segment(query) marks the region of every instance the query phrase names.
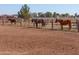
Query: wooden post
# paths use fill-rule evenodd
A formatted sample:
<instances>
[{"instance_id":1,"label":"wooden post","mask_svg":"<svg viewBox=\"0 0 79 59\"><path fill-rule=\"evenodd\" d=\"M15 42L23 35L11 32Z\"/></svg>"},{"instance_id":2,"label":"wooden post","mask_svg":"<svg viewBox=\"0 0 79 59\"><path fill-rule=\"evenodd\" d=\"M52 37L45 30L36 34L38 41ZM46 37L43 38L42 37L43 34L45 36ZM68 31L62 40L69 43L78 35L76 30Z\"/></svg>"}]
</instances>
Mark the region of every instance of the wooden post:
<instances>
[{"instance_id":1,"label":"wooden post","mask_svg":"<svg viewBox=\"0 0 79 59\"><path fill-rule=\"evenodd\" d=\"M2 16L2 25L4 25L4 20L5 20Z\"/></svg>"},{"instance_id":2,"label":"wooden post","mask_svg":"<svg viewBox=\"0 0 79 59\"><path fill-rule=\"evenodd\" d=\"M52 31L53 29L53 18L51 21L52 27Z\"/></svg>"},{"instance_id":3,"label":"wooden post","mask_svg":"<svg viewBox=\"0 0 79 59\"><path fill-rule=\"evenodd\" d=\"M79 31L79 20L76 20L77 27L78 33Z\"/></svg>"}]
</instances>

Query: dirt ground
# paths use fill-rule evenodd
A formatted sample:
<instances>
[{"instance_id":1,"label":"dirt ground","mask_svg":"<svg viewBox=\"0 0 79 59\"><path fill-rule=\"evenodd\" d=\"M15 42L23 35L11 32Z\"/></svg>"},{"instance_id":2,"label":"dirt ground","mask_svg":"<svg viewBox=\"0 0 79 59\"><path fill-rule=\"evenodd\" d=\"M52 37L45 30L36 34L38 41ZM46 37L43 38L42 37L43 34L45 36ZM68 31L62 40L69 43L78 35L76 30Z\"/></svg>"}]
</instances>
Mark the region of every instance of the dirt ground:
<instances>
[{"instance_id":1,"label":"dirt ground","mask_svg":"<svg viewBox=\"0 0 79 59\"><path fill-rule=\"evenodd\" d=\"M7 26L3 25L5 26L0 25L0 52L1 56L3 54L12 55L16 54L15 55L19 54L26 55L70 55L74 54L75 55L79 54L79 33L77 32L73 32L59 31L49 30L41 29L29 28L19 27L11 26Z\"/></svg>"}]
</instances>

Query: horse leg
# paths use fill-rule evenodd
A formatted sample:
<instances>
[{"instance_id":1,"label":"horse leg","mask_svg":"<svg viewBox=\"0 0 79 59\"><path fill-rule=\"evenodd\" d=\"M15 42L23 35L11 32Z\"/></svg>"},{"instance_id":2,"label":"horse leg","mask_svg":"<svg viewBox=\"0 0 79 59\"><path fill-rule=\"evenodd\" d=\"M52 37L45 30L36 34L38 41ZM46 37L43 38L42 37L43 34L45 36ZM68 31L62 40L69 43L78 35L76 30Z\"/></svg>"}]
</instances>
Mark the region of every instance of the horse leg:
<instances>
[{"instance_id":1,"label":"horse leg","mask_svg":"<svg viewBox=\"0 0 79 59\"><path fill-rule=\"evenodd\" d=\"M35 23L33 23L33 27L35 27Z\"/></svg>"},{"instance_id":2,"label":"horse leg","mask_svg":"<svg viewBox=\"0 0 79 59\"><path fill-rule=\"evenodd\" d=\"M61 25L61 30L63 30L63 25Z\"/></svg>"},{"instance_id":3,"label":"horse leg","mask_svg":"<svg viewBox=\"0 0 79 59\"><path fill-rule=\"evenodd\" d=\"M13 23L16 24L16 22Z\"/></svg>"},{"instance_id":4,"label":"horse leg","mask_svg":"<svg viewBox=\"0 0 79 59\"><path fill-rule=\"evenodd\" d=\"M45 24L41 23L41 29L45 26L43 25Z\"/></svg>"},{"instance_id":5,"label":"horse leg","mask_svg":"<svg viewBox=\"0 0 79 59\"><path fill-rule=\"evenodd\" d=\"M71 24L69 24L69 32L71 29Z\"/></svg>"},{"instance_id":6,"label":"horse leg","mask_svg":"<svg viewBox=\"0 0 79 59\"><path fill-rule=\"evenodd\" d=\"M38 23L36 23L36 28L38 28Z\"/></svg>"},{"instance_id":7,"label":"horse leg","mask_svg":"<svg viewBox=\"0 0 79 59\"><path fill-rule=\"evenodd\" d=\"M12 22L11 23L12 25Z\"/></svg>"},{"instance_id":8,"label":"horse leg","mask_svg":"<svg viewBox=\"0 0 79 59\"><path fill-rule=\"evenodd\" d=\"M42 29L42 25L40 23L40 29Z\"/></svg>"}]
</instances>

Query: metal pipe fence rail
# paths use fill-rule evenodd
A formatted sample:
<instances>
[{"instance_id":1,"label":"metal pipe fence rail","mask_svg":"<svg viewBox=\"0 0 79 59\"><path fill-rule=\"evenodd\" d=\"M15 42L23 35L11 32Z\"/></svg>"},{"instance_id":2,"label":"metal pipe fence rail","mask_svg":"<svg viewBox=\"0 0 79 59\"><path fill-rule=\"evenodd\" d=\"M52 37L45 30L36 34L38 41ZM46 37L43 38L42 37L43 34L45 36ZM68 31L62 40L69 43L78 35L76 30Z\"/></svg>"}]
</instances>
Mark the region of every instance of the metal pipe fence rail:
<instances>
[{"instance_id":1,"label":"metal pipe fence rail","mask_svg":"<svg viewBox=\"0 0 79 59\"><path fill-rule=\"evenodd\" d=\"M53 21L53 30L60 30L61 28L59 23L55 23L55 18L38 18L38 19L42 19L51 20L52 19ZM76 19L72 18L70 18L72 23L71 25L72 25L71 31L78 31L77 22L76 24ZM41 28L43 29L52 29L52 26L50 22L44 27ZM32 21L31 23L31 19L29 23L30 24L26 23L26 27L32 27L33 28L34 27ZM63 28L65 29L62 29L68 31L68 27L69 29L68 25L64 25ZM19 21L18 20L15 26L19 26L21 22ZM7 24L11 25L6 19L5 21L5 25L9 25ZM21 25L24 25L25 21L24 23L21 19L22 23ZM0 20L0 24L2 24L2 20ZM39 24L39 27L41 27L41 24ZM64 19L63 17L64 21L66 18ZM14 25L13 23L12 25Z\"/></svg>"}]
</instances>

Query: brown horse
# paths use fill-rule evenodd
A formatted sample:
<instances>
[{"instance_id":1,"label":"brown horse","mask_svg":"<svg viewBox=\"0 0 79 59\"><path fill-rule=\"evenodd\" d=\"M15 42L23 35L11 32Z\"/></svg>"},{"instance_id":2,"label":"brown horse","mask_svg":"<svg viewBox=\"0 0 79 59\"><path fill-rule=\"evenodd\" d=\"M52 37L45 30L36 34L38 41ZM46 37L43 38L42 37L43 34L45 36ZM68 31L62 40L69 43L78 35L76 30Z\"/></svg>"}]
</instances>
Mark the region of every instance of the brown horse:
<instances>
[{"instance_id":1,"label":"brown horse","mask_svg":"<svg viewBox=\"0 0 79 59\"><path fill-rule=\"evenodd\" d=\"M61 26L61 30L63 30L63 25L68 25L69 26L69 30L71 30L71 20L66 19L68 20L58 19L56 19L55 23L59 22Z\"/></svg>"},{"instance_id":2,"label":"brown horse","mask_svg":"<svg viewBox=\"0 0 79 59\"><path fill-rule=\"evenodd\" d=\"M38 28L38 24L42 24L42 26L45 26L45 23L43 19L32 19L32 21L36 26L36 28Z\"/></svg>"}]
</instances>

